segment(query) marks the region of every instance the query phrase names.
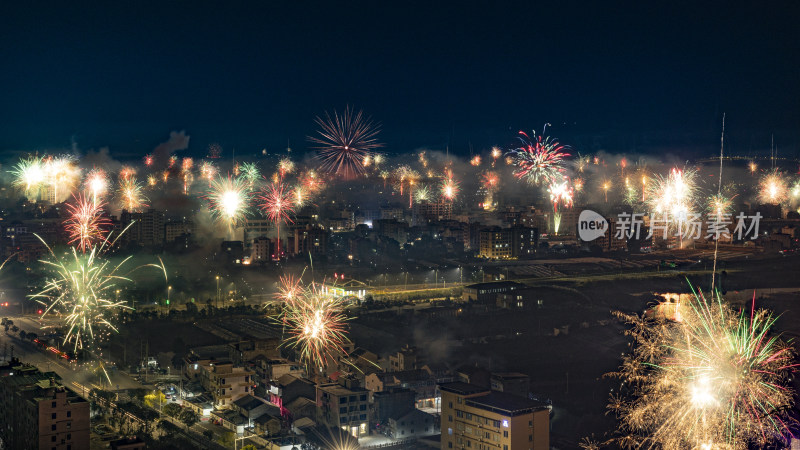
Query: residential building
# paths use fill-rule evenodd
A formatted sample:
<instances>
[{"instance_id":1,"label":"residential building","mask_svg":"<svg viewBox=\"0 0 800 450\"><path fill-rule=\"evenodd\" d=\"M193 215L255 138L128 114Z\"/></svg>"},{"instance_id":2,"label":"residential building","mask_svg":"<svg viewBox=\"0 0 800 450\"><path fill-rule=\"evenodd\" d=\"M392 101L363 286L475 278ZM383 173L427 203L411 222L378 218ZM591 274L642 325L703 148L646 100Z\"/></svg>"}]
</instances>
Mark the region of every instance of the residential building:
<instances>
[{"instance_id":1,"label":"residential building","mask_svg":"<svg viewBox=\"0 0 800 450\"><path fill-rule=\"evenodd\" d=\"M35 367L19 364L18 360L9 365L10 370L1 370L5 375L0 377L0 435L5 449L16 450L42 449L47 450L76 450L89 448L89 403L78 396L75 392L60 384L58 376L53 372L41 373Z\"/></svg>"},{"instance_id":2,"label":"residential building","mask_svg":"<svg viewBox=\"0 0 800 450\"><path fill-rule=\"evenodd\" d=\"M349 389L337 384L324 384L317 386L318 419L324 422L330 427L339 427L356 437L362 437L367 435L370 415L368 396L368 390L361 388L353 388Z\"/></svg>"},{"instance_id":3,"label":"residential building","mask_svg":"<svg viewBox=\"0 0 800 450\"><path fill-rule=\"evenodd\" d=\"M484 258L493 259L510 259L513 255L513 233L511 229L503 229L499 227L492 227L480 230L479 237L479 256Z\"/></svg>"},{"instance_id":4,"label":"residential building","mask_svg":"<svg viewBox=\"0 0 800 450\"><path fill-rule=\"evenodd\" d=\"M205 389L211 394L214 399L214 406L219 409L230 408L233 402L251 393L254 382L253 377L254 373L245 367L235 367L232 362L211 362L201 366L202 371L200 377L201 382Z\"/></svg>"},{"instance_id":5,"label":"residential building","mask_svg":"<svg viewBox=\"0 0 800 450\"><path fill-rule=\"evenodd\" d=\"M410 408L402 413L390 416L385 431L388 436L397 439L404 439L433 434L435 423L432 415L415 408Z\"/></svg>"},{"instance_id":6,"label":"residential building","mask_svg":"<svg viewBox=\"0 0 800 450\"><path fill-rule=\"evenodd\" d=\"M528 398L530 391L530 378L528 375L516 372L509 372L505 373L491 373L490 380L491 389L495 391L504 392Z\"/></svg>"},{"instance_id":7,"label":"residential building","mask_svg":"<svg viewBox=\"0 0 800 450\"><path fill-rule=\"evenodd\" d=\"M326 254L327 250L328 231L322 228L308 224L301 227L294 227L290 229L290 233L288 241L288 249L287 253L294 255L306 255L310 254L314 256L322 255Z\"/></svg>"},{"instance_id":8,"label":"residential building","mask_svg":"<svg viewBox=\"0 0 800 450\"><path fill-rule=\"evenodd\" d=\"M165 237L165 242L169 243L174 241L181 236L193 234L194 229L194 225L192 221L186 219L178 221L170 221L166 222L164 235Z\"/></svg>"},{"instance_id":9,"label":"residential building","mask_svg":"<svg viewBox=\"0 0 800 450\"><path fill-rule=\"evenodd\" d=\"M251 243L250 256L250 263L263 264L270 262L275 254L276 250L276 241L265 236L259 236L261 237L254 238Z\"/></svg>"},{"instance_id":10,"label":"residential building","mask_svg":"<svg viewBox=\"0 0 800 450\"><path fill-rule=\"evenodd\" d=\"M120 215L120 220L122 227L129 227L125 235L128 241L136 243L142 246L158 246L164 244L165 220L164 212L153 209L150 209L145 212L130 212L123 209Z\"/></svg>"},{"instance_id":11,"label":"residential building","mask_svg":"<svg viewBox=\"0 0 800 450\"><path fill-rule=\"evenodd\" d=\"M402 371L415 369L419 368L422 364L421 358L419 350L416 346L410 346L406 345L396 353L389 356L390 365L389 370L394 371Z\"/></svg>"},{"instance_id":12,"label":"residential building","mask_svg":"<svg viewBox=\"0 0 800 450\"><path fill-rule=\"evenodd\" d=\"M461 382L441 384L442 399L441 420L441 449L452 449L549 450L549 419L550 409L547 405L525 398Z\"/></svg>"}]
</instances>

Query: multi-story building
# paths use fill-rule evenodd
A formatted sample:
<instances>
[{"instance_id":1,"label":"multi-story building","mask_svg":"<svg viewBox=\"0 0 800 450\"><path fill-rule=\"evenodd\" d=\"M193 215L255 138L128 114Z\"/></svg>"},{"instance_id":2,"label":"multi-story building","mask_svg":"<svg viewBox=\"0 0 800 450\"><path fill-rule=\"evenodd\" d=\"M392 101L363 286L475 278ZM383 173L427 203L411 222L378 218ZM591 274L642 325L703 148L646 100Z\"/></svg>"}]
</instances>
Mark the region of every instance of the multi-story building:
<instances>
[{"instance_id":1,"label":"multi-story building","mask_svg":"<svg viewBox=\"0 0 800 450\"><path fill-rule=\"evenodd\" d=\"M425 201L415 203L412 210L412 224L416 225L425 223L452 219L452 201L439 200L441 201L429 202Z\"/></svg>"},{"instance_id":2,"label":"multi-story building","mask_svg":"<svg viewBox=\"0 0 800 450\"><path fill-rule=\"evenodd\" d=\"M250 263L255 264L264 264L271 261L276 250L275 241L265 236L261 236L252 240L250 251Z\"/></svg>"},{"instance_id":3,"label":"multi-story building","mask_svg":"<svg viewBox=\"0 0 800 450\"><path fill-rule=\"evenodd\" d=\"M302 227L296 227L291 230L289 238L288 254L296 255L324 255L327 251L327 247L328 231L323 228L313 226L309 224Z\"/></svg>"},{"instance_id":4,"label":"multi-story building","mask_svg":"<svg viewBox=\"0 0 800 450\"><path fill-rule=\"evenodd\" d=\"M512 234L512 257L518 258L522 258L534 255L535 253L539 237L537 228L535 228L519 225L511 228L510 230Z\"/></svg>"},{"instance_id":5,"label":"multi-story building","mask_svg":"<svg viewBox=\"0 0 800 450\"><path fill-rule=\"evenodd\" d=\"M155 246L164 244L165 220L164 212L153 209L143 212L130 212L126 210L122 210L120 217L120 221L123 228L128 227L126 234L128 241L137 243L143 246Z\"/></svg>"},{"instance_id":6,"label":"multi-story building","mask_svg":"<svg viewBox=\"0 0 800 450\"><path fill-rule=\"evenodd\" d=\"M325 384L317 386L318 419L324 422L330 427L339 427L355 437L362 437L367 435L370 416L368 396L368 391L362 388L347 388L337 384Z\"/></svg>"},{"instance_id":7,"label":"multi-story building","mask_svg":"<svg viewBox=\"0 0 800 450\"><path fill-rule=\"evenodd\" d=\"M244 367L236 367L230 362L210 362L201 366L200 381L204 388L211 394L214 399L214 406L219 409L223 409L230 408L233 402L251 393L254 382L253 377L255 373Z\"/></svg>"},{"instance_id":8,"label":"multi-story building","mask_svg":"<svg viewBox=\"0 0 800 450\"><path fill-rule=\"evenodd\" d=\"M189 235L193 234L194 229L194 225L192 221L188 220L182 220L178 221L170 221L166 222L164 236L165 234L165 242L169 243L175 241L179 237L183 235Z\"/></svg>"},{"instance_id":9,"label":"multi-story building","mask_svg":"<svg viewBox=\"0 0 800 450\"><path fill-rule=\"evenodd\" d=\"M248 218L245 220L244 231L244 242L253 243L255 238L265 237L273 233L275 229L274 223L266 218L260 217L256 217L254 218Z\"/></svg>"},{"instance_id":10,"label":"multi-story building","mask_svg":"<svg viewBox=\"0 0 800 450\"><path fill-rule=\"evenodd\" d=\"M549 407L533 400L461 382L454 382L440 385L442 396L441 421L441 449L451 449L549 450Z\"/></svg>"},{"instance_id":11,"label":"multi-story building","mask_svg":"<svg viewBox=\"0 0 800 450\"><path fill-rule=\"evenodd\" d=\"M390 371L401 371L417 369L423 364L419 350L416 346L410 346L406 345L396 353L389 356L390 367L389 368Z\"/></svg>"},{"instance_id":12,"label":"multi-story building","mask_svg":"<svg viewBox=\"0 0 800 450\"><path fill-rule=\"evenodd\" d=\"M4 443L4 448L12 450L26 450L35 449L76 450L89 448L89 403L74 392L60 384L55 373L41 373L35 367L22 365L15 361L17 365L8 370L3 370L4 376L0 377L0 436Z\"/></svg>"},{"instance_id":13,"label":"multi-story building","mask_svg":"<svg viewBox=\"0 0 800 450\"><path fill-rule=\"evenodd\" d=\"M496 226L491 228L486 228L481 230L479 236L479 256L491 259L509 259L513 257L513 234L511 229L503 229Z\"/></svg>"}]
</instances>

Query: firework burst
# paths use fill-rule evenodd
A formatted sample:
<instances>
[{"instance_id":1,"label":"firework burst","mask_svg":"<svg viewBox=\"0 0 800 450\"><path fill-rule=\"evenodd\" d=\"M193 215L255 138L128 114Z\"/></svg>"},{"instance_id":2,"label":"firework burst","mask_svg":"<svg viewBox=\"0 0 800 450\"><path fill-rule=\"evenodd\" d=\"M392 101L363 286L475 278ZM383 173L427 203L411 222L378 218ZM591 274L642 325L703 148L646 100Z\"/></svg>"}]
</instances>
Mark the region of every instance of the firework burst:
<instances>
[{"instance_id":1,"label":"firework burst","mask_svg":"<svg viewBox=\"0 0 800 450\"><path fill-rule=\"evenodd\" d=\"M266 215L269 220L276 224L278 236L277 255L281 256L280 243L281 239L280 232L280 225L282 222L289 223L293 223L291 216L294 212L294 206L293 199L294 193L285 189L283 185L279 183L272 183L267 186L258 197L260 210Z\"/></svg>"},{"instance_id":2,"label":"firework burst","mask_svg":"<svg viewBox=\"0 0 800 450\"><path fill-rule=\"evenodd\" d=\"M208 161L203 161L200 166L199 172L201 177L206 180L210 182L214 179L217 173L217 169L212 162Z\"/></svg>"},{"instance_id":3,"label":"firework burst","mask_svg":"<svg viewBox=\"0 0 800 450\"><path fill-rule=\"evenodd\" d=\"M351 179L364 173L364 158L374 150L383 146L375 139L380 129L373 124L372 120L364 115L362 111L355 113L348 107L341 116L334 111L333 117L326 112L325 118L317 117L316 122L320 128L316 137L307 137L311 142L317 144L318 156L322 162L321 167L327 172L334 173L347 179Z\"/></svg>"},{"instance_id":4,"label":"firework burst","mask_svg":"<svg viewBox=\"0 0 800 450\"><path fill-rule=\"evenodd\" d=\"M440 191L442 197L448 201L452 202L458 195L460 190L459 183L451 177L447 177L442 183Z\"/></svg>"},{"instance_id":5,"label":"firework burst","mask_svg":"<svg viewBox=\"0 0 800 450\"><path fill-rule=\"evenodd\" d=\"M727 197L722 194L715 194L709 198L708 205L708 214L717 220L721 222L724 216L730 213L733 203L732 199Z\"/></svg>"},{"instance_id":6,"label":"firework burst","mask_svg":"<svg viewBox=\"0 0 800 450\"><path fill-rule=\"evenodd\" d=\"M130 255L117 264L113 264L102 256L115 243L105 240L99 245L93 246L88 253L79 253L74 247L70 253L59 256L37 235L49 252L49 258L41 261L50 275L39 292L29 296L44 306L43 317L51 314L61 318L67 330L63 342L65 344L71 343L74 350L90 348L96 350L104 332L117 330L111 322L118 311L122 309L130 309L117 299L120 285L132 283L131 275L137 270L148 267L158 268L166 275L166 269L163 264L147 264L127 270ZM110 383L110 378L100 362L100 366Z\"/></svg>"},{"instance_id":7,"label":"firework burst","mask_svg":"<svg viewBox=\"0 0 800 450\"><path fill-rule=\"evenodd\" d=\"M96 202L107 192L109 184L108 179L104 171L100 169L92 169L86 177L84 184L84 188L92 194L93 201Z\"/></svg>"},{"instance_id":8,"label":"firework burst","mask_svg":"<svg viewBox=\"0 0 800 450\"><path fill-rule=\"evenodd\" d=\"M422 184L415 189L414 194L414 199L418 202L425 202L430 201L431 197L432 197L430 188L426 185Z\"/></svg>"},{"instance_id":9,"label":"firework burst","mask_svg":"<svg viewBox=\"0 0 800 450\"><path fill-rule=\"evenodd\" d=\"M95 202L82 195L79 195L74 198L74 203L68 203L66 207L70 217L64 222L66 230L69 236L68 244L75 244L78 249L84 253L93 247L95 243L102 241L105 235L105 231L103 228L111 223L109 219L102 215L104 204Z\"/></svg>"},{"instance_id":10,"label":"firework burst","mask_svg":"<svg viewBox=\"0 0 800 450\"><path fill-rule=\"evenodd\" d=\"M559 179L564 169L562 165L564 160L569 154L564 152L567 147L560 144L557 140L534 135L531 139L525 132L519 131L520 138L523 146L512 151L513 158L517 168L513 174L519 179L525 178L531 184L549 183L555 179Z\"/></svg>"},{"instance_id":11,"label":"firework burst","mask_svg":"<svg viewBox=\"0 0 800 450\"><path fill-rule=\"evenodd\" d=\"M138 171L134 168L130 166L123 166L120 170L118 174L118 176L120 180L125 180L132 177L136 176L137 172Z\"/></svg>"},{"instance_id":12,"label":"firework burst","mask_svg":"<svg viewBox=\"0 0 800 450\"><path fill-rule=\"evenodd\" d=\"M39 196L41 189L45 182L46 173L43 164L42 158L32 156L27 158L20 160L14 168L10 172L14 177L13 185L21 189L29 199L34 200Z\"/></svg>"},{"instance_id":13,"label":"firework burst","mask_svg":"<svg viewBox=\"0 0 800 450\"><path fill-rule=\"evenodd\" d=\"M63 201L73 190L79 184L81 171L77 166L73 157L64 155L64 156L49 157L44 160L45 177L46 183L52 191L52 197L55 202Z\"/></svg>"},{"instance_id":14,"label":"firework burst","mask_svg":"<svg viewBox=\"0 0 800 450\"><path fill-rule=\"evenodd\" d=\"M634 340L634 351L625 357L619 371L609 375L623 379L630 396L612 397L609 408L617 414L623 439L647 447L679 449L745 449L754 444L761 448L787 434L792 420L787 416L794 400L786 382L795 365L791 348L770 333L776 318L764 310L755 310L754 303L750 312L737 313L717 295L717 299L706 299L701 292L695 294L679 304L673 321L622 314L617 315L632 326L628 333Z\"/></svg>"},{"instance_id":15,"label":"firework burst","mask_svg":"<svg viewBox=\"0 0 800 450\"><path fill-rule=\"evenodd\" d=\"M146 202L148 201L147 197L143 194L143 186L133 177L121 179L118 191L118 199L124 209L134 212L142 209L148 206Z\"/></svg>"},{"instance_id":16,"label":"firework burst","mask_svg":"<svg viewBox=\"0 0 800 450\"><path fill-rule=\"evenodd\" d=\"M283 157L278 164L278 169L281 179L287 175L294 173L296 166L294 162L288 157Z\"/></svg>"},{"instance_id":17,"label":"firework burst","mask_svg":"<svg viewBox=\"0 0 800 450\"><path fill-rule=\"evenodd\" d=\"M470 159L470 163L471 165L476 167L480 166L482 161L480 155L475 155Z\"/></svg>"},{"instance_id":18,"label":"firework burst","mask_svg":"<svg viewBox=\"0 0 800 450\"><path fill-rule=\"evenodd\" d=\"M568 208L572 206L573 202L573 188L570 186L569 179L564 178L560 181L553 181L548 187L548 193L550 197L550 200L553 205L554 211L557 211L559 203Z\"/></svg>"},{"instance_id":19,"label":"firework burst","mask_svg":"<svg viewBox=\"0 0 800 450\"><path fill-rule=\"evenodd\" d=\"M344 303L341 298L324 293L317 285L312 285L294 292L294 300L286 303L282 313L278 318L279 322L285 326L289 336L283 345L298 351L301 361L310 367L321 368L329 361L335 360L336 356L344 353L343 345L348 342L345 326L347 321L344 311Z\"/></svg>"},{"instance_id":20,"label":"firework burst","mask_svg":"<svg viewBox=\"0 0 800 450\"><path fill-rule=\"evenodd\" d=\"M260 171L255 163L243 162L240 167L240 173L242 178L244 178L251 187L256 183L261 176Z\"/></svg>"},{"instance_id":21,"label":"firework burst","mask_svg":"<svg viewBox=\"0 0 800 450\"><path fill-rule=\"evenodd\" d=\"M248 188L241 179L229 177L219 177L213 180L210 184L210 188L206 196L210 204L210 207L217 220L223 223L231 230L243 221L248 212L250 200L250 196Z\"/></svg>"},{"instance_id":22,"label":"firework burst","mask_svg":"<svg viewBox=\"0 0 800 450\"><path fill-rule=\"evenodd\" d=\"M656 177L651 185L647 196L649 205L653 213L663 215L672 223L686 221L694 211L697 188L695 181L696 172L692 170L683 171L674 167L667 177Z\"/></svg>"},{"instance_id":23,"label":"firework burst","mask_svg":"<svg viewBox=\"0 0 800 450\"><path fill-rule=\"evenodd\" d=\"M786 201L789 191L788 184L782 173L776 170L773 170L763 176L760 181L758 189L759 189L758 200L765 204L780 204Z\"/></svg>"}]
</instances>

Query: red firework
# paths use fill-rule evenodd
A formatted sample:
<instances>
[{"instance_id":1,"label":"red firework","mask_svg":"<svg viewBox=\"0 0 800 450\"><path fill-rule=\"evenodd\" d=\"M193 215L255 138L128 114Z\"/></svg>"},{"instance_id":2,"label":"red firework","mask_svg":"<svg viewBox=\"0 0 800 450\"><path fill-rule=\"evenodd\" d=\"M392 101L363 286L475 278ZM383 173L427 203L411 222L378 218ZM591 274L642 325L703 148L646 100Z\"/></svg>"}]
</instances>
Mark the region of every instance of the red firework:
<instances>
[{"instance_id":1,"label":"red firework","mask_svg":"<svg viewBox=\"0 0 800 450\"><path fill-rule=\"evenodd\" d=\"M110 220L102 215L104 203L100 202L96 203L82 194L74 198L75 204L70 203L66 205L70 217L64 222L66 231L69 235L69 244L75 243L77 248L85 253L96 242L102 241L105 236L105 232L104 227L110 225Z\"/></svg>"},{"instance_id":2,"label":"red firework","mask_svg":"<svg viewBox=\"0 0 800 450\"><path fill-rule=\"evenodd\" d=\"M267 185L257 199L261 201L259 207L269 220L276 224L278 235L277 255L280 258L281 253L280 248L280 226L281 222L293 223L291 216L294 212L294 204L292 198L292 191L287 189L281 184L277 183Z\"/></svg>"},{"instance_id":3,"label":"red firework","mask_svg":"<svg viewBox=\"0 0 800 450\"><path fill-rule=\"evenodd\" d=\"M144 162L145 166L152 166L154 159L152 155L149 154L144 157Z\"/></svg>"},{"instance_id":4,"label":"red firework","mask_svg":"<svg viewBox=\"0 0 800 450\"><path fill-rule=\"evenodd\" d=\"M557 140L534 135L532 140L525 132L519 132L523 146L513 151L515 163L518 169L513 173L518 179L526 178L531 184L548 183L559 178L564 169L561 165L563 161L570 154L563 152L567 147L560 144Z\"/></svg>"},{"instance_id":5,"label":"red firework","mask_svg":"<svg viewBox=\"0 0 800 450\"><path fill-rule=\"evenodd\" d=\"M348 180L365 173L364 161L371 151L382 146L375 138L379 131L379 127L373 124L371 118L365 116L361 110L356 113L348 107L341 116L335 110L332 118L326 111L325 118L317 117L316 122L320 128L317 137L308 136L308 140L317 144L318 156L322 162L321 166L323 170L339 175Z\"/></svg>"},{"instance_id":6,"label":"red firework","mask_svg":"<svg viewBox=\"0 0 800 450\"><path fill-rule=\"evenodd\" d=\"M488 171L482 177L483 186L488 190L494 190L498 187L499 183L499 178L496 172Z\"/></svg>"}]
</instances>

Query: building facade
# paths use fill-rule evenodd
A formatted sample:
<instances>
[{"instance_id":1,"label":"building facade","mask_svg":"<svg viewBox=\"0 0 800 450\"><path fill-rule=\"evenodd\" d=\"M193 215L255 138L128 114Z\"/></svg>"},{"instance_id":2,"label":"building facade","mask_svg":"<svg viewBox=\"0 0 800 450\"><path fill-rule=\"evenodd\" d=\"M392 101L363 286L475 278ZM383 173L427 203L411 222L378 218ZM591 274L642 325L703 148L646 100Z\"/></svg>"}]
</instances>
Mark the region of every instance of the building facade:
<instances>
[{"instance_id":1,"label":"building facade","mask_svg":"<svg viewBox=\"0 0 800 450\"><path fill-rule=\"evenodd\" d=\"M543 404L524 398L461 382L440 384L442 395L441 424L441 449L450 449L549 450L549 408Z\"/></svg>"}]
</instances>

